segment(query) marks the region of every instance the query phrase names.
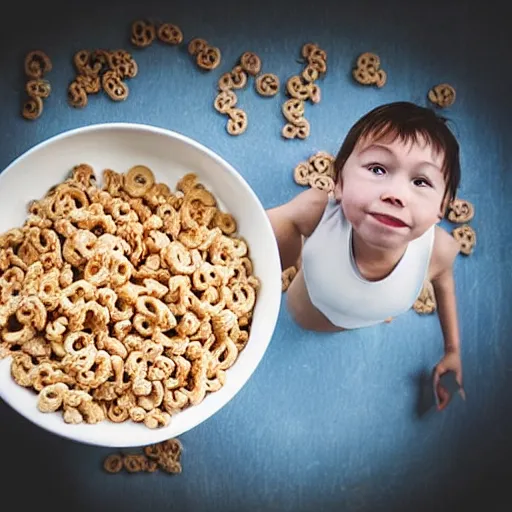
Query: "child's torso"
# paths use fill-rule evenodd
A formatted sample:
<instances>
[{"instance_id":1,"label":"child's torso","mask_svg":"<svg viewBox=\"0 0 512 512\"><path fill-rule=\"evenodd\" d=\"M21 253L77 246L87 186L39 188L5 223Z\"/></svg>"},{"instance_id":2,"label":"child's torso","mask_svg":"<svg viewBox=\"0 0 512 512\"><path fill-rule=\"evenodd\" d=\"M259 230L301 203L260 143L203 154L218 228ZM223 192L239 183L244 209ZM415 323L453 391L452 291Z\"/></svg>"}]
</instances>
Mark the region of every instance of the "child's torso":
<instances>
[{"instance_id":1,"label":"child's torso","mask_svg":"<svg viewBox=\"0 0 512 512\"><path fill-rule=\"evenodd\" d=\"M329 199L322 217L316 229L305 242L302 253L302 267L307 291L312 304L335 326L351 329L373 325L409 310L420 293L424 281L427 277L434 239L435 227L431 228L419 238L409 243L404 255L390 274L380 281L369 281L362 277L357 267L352 251L352 227L343 214L341 206L333 199Z\"/></svg>"}]
</instances>

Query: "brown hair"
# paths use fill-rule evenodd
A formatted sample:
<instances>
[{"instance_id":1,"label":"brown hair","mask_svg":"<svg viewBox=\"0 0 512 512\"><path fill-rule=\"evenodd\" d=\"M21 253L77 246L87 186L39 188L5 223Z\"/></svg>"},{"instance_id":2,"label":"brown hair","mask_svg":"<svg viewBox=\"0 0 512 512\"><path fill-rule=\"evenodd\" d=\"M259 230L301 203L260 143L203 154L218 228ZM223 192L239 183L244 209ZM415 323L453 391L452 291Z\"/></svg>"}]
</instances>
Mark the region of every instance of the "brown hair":
<instances>
[{"instance_id":1,"label":"brown hair","mask_svg":"<svg viewBox=\"0 0 512 512\"><path fill-rule=\"evenodd\" d=\"M444 161L442 171L445 178L446 186L443 202L448 197L450 201L454 200L460 179L459 144L447 125L448 120L429 109L407 102L394 102L377 107L366 114L353 125L342 144L335 161L336 181L340 179L342 169L357 143L362 139L369 136L377 140L390 137L394 140L399 139L406 143L410 141L416 142L419 135L424 137L426 141L432 145L435 151L444 153Z\"/></svg>"}]
</instances>

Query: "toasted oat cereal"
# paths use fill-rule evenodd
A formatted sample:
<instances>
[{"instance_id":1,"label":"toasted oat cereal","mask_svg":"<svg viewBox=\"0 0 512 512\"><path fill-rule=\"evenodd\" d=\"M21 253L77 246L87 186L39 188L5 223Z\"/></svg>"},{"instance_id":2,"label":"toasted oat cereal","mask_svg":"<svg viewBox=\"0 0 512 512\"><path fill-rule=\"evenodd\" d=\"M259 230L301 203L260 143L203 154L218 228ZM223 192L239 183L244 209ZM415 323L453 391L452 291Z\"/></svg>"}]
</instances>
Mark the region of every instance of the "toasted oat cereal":
<instances>
[{"instance_id":1,"label":"toasted oat cereal","mask_svg":"<svg viewBox=\"0 0 512 512\"><path fill-rule=\"evenodd\" d=\"M426 280L417 299L414 303L412 307L418 314L430 314L436 311L437 306L436 303L435 295L432 283Z\"/></svg>"},{"instance_id":2,"label":"toasted oat cereal","mask_svg":"<svg viewBox=\"0 0 512 512\"><path fill-rule=\"evenodd\" d=\"M429 90L428 95L428 99L434 104L442 108L445 108L453 105L455 101L456 97L456 91L451 85L446 83L442 83L435 86Z\"/></svg>"},{"instance_id":3,"label":"toasted oat cereal","mask_svg":"<svg viewBox=\"0 0 512 512\"><path fill-rule=\"evenodd\" d=\"M474 215L474 208L473 204L468 201L462 199L456 198L449 204L448 213L448 220L455 223L464 223L468 222L473 219Z\"/></svg>"},{"instance_id":4,"label":"toasted oat cereal","mask_svg":"<svg viewBox=\"0 0 512 512\"><path fill-rule=\"evenodd\" d=\"M380 88L386 84L387 76L386 72L380 68L380 59L378 55L370 52L366 52L358 56L356 66L352 71L352 75L357 82L363 85L375 85Z\"/></svg>"},{"instance_id":5,"label":"toasted oat cereal","mask_svg":"<svg viewBox=\"0 0 512 512\"><path fill-rule=\"evenodd\" d=\"M467 224L463 224L452 231L453 236L460 246L460 252L468 257L472 253L476 244L476 234L472 227Z\"/></svg>"},{"instance_id":6,"label":"toasted oat cereal","mask_svg":"<svg viewBox=\"0 0 512 512\"><path fill-rule=\"evenodd\" d=\"M295 266L291 266L286 269L282 272L282 291L283 293L287 291L291 283L295 277L297 273L297 269Z\"/></svg>"},{"instance_id":7,"label":"toasted oat cereal","mask_svg":"<svg viewBox=\"0 0 512 512\"><path fill-rule=\"evenodd\" d=\"M28 52L25 58L24 65L25 73L28 79L25 86L25 90L29 98L24 101L22 108L22 116L28 120L34 120L40 117L43 111L43 99L48 98L51 92L51 87L49 81L42 78L52 70L52 63L48 56L40 50Z\"/></svg>"},{"instance_id":8,"label":"toasted oat cereal","mask_svg":"<svg viewBox=\"0 0 512 512\"><path fill-rule=\"evenodd\" d=\"M234 364L249 338L252 315L259 288L246 241L238 236L236 220L228 213L220 210L216 198L190 173L178 182L175 193L162 183L156 183L151 168L138 164L123 175L107 168L102 188L97 185L93 169L86 164L79 164L65 181L55 186L42 198L29 203L29 218L21 227L12 229L0 236L0 355L12 355L11 374L16 383L37 393L37 408L44 413L60 412L68 424L133 421L154 429L168 425L173 415L187 407L201 403L207 394L224 386L227 370ZM123 462L126 471L155 471L155 467L139 457L125 458ZM164 471L181 472L180 460L166 460L160 465ZM119 460L105 462L112 472L118 470ZM234 128L239 129L232 109Z\"/></svg>"},{"instance_id":9,"label":"toasted oat cereal","mask_svg":"<svg viewBox=\"0 0 512 512\"><path fill-rule=\"evenodd\" d=\"M152 44L156 37L156 30L155 26L151 23L143 20L138 20L132 23L131 32L131 41L133 45L138 47L143 48L147 47Z\"/></svg>"},{"instance_id":10,"label":"toasted oat cereal","mask_svg":"<svg viewBox=\"0 0 512 512\"><path fill-rule=\"evenodd\" d=\"M266 73L258 76L255 81L255 87L257 92L262 96L269 97L274 96L278 93L279 89L279 78L274 74L270 73Z\"/></svg>"},{"instance_id":11,"label":"toasted oat cereal","mask_svg":"<svg viewBox=\"0 0 512 512\"><path fill-rule=\"evenodd\" d=\"M129 90L126 79L135 77L138 73L138 65L130 53L124 50L97 50L91 51L83 49L76 52L73 58L73 62L78 74L68 87L68 100L71 106L78 108L84 108L88 103L88 95L97 94L103 89L109 98L114 101L125 101L129 94Z\"/></svg>"}]
</instances>

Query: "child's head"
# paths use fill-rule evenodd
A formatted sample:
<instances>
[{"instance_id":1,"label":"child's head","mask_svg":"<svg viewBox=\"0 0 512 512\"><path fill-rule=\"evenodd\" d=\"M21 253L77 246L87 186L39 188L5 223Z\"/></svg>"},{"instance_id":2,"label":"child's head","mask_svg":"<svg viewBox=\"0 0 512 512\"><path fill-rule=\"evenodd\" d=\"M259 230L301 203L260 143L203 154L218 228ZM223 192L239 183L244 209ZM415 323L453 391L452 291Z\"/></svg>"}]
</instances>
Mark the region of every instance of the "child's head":
<instances>
[{"instance_id":1,"label":"child's head","mask_svg":"<svg viewBox=\"0 0 512 512\"><path fill-rule=\"evenodd\" d=\"M441 218L448 203L454 199L460 179L459 146L454 136L446 124L446 120L430 110L407 102L397 102L378 107L365 115L352 127L342 145L335 162L337 188L341 192L343 209L347 218L359 232L380 245L391 247L417 238Z\"/></svg>"}]
</instances>

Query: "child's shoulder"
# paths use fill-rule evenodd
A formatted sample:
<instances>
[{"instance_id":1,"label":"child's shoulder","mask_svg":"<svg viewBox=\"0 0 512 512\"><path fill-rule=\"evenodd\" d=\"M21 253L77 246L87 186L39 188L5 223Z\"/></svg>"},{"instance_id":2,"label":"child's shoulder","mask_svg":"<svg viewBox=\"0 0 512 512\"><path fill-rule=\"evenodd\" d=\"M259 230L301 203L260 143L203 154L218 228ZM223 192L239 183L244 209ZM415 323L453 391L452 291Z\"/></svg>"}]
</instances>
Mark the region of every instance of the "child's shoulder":
<instances>
[{"instance_id":1,"label":"child's shoulder","mask_svg":"<svg viewBox=\"0 0 512 512\"><path fill-rule=\"evenodd\" d=\"M457 255L460 251L460 245L448 232L439 226L435 226L434 244L432 252L431 264L432 274L437 275L452 267L454 261Z\"/></svg>"},{"instance_id":2,"label":"child's shoulder","mask_svg":"<svg viewBox=\"0 0 512 512\"><path fill-rule=\"evenodd\" d=\"M288 203L287 208L296 225L298 226L302 235L307 237L311 234L319 223L328 202L329 196L326 192L312 188L303 192L296 196Z\"/></svg>"}]
</instances>

